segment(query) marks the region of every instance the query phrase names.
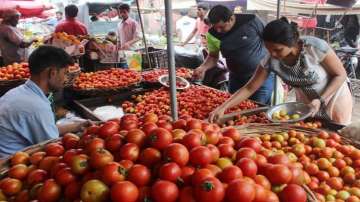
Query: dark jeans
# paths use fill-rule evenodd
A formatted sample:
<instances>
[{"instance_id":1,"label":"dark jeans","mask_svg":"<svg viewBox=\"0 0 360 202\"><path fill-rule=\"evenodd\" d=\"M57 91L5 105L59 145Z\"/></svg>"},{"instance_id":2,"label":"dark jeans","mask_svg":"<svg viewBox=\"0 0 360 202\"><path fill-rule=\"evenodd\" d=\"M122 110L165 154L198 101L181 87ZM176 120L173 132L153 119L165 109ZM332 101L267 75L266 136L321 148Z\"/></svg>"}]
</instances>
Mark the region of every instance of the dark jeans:
<instances>
[{"instance_id":1,"label":"dark jeans","mask_svg":"<svg viewBox=\"0 0 360 202\"><path fill-rule=\"evenodd\" d=\"M273 88L274 79L274 75L275 74L271 73L263 84L249 99L265 104L270 105L271 103L271 99ZM231 94L235 93L235 92L246 84L250 78L242 78L233 74L234 73L230 73L229 84L229 91Z\"/></svg>"}]
</instances>

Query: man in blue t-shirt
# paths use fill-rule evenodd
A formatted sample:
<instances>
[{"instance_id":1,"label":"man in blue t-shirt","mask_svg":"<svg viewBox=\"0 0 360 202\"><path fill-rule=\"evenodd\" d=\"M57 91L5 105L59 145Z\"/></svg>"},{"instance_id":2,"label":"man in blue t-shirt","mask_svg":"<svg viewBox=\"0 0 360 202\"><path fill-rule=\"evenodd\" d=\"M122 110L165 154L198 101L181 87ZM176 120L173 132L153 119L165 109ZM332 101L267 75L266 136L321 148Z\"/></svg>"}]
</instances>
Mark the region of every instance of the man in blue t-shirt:
<instances>
[{"instance_id":1,"label":"man in blue t-shirt","mask_svg":"<svg viewBox=\"0 0 360 202\"><path fill-rule=\"evenodd\" d=\"M47 140L57 138L61 134L68 132L73 132L81 128L87 122L78 122L73 124L58 126L55 123L55 119L50 102L47 96L50 92L55 92L63 88L66 74L69 65L73 63L71 58L64 50L49 46L41 46L32 53L29 58L29 66L31 77L26 83L9 91L0 98L0 158L5 157L34 144Z\"/></svg>"},{"instance_id":2,"label":"man in blue t-shirt","mask_svg":"<svg viewBox=\"0 0 360 202\"><path fill-rule=\"evenodd\" d=\"M226 59L226 63L230 73L229 77L229 89L230 93L234 93L248 82L253 75L257 67L260 63L267 53L264 43L261 37L264 26L260 19L254 15L243 14L235 15L226 7L221 5L217 5L211 9L208 15L208 19L212 26L207 35L208 47L209 54L202 65L195 70L195 76L200 77L209 69L215 66L219 58L219 52ZM274 75L270 74L267 80L263 85L250 99L266 104L270 104L273 87L273 83Z\"/></svg>"}]
</instances>

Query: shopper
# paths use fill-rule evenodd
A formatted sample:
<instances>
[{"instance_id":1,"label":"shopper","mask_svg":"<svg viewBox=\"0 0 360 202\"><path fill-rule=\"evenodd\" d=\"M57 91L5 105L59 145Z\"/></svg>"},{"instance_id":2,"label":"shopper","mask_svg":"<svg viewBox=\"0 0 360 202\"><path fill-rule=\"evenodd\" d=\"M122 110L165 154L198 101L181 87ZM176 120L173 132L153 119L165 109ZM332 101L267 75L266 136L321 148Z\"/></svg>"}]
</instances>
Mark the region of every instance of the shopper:
<instances>
[{"instance_id":1,"label":"shopper","mask_svg":"<svg viewBox=\"0 0 360 202\"><path fill-rule=\"evenodd\" d=\"M118 25L117 33L118 35L118 45L119 49L124 50L128 50L135 47L133 45L141 39L140 31L139 30L139 26L137 22L129 16L130 10L130 6L127 4L121 4L118 8L118 14L120 19L121 17L121 21Z\"/></svg>"},{"instance_id":2,"label":"shopper","mask_svg":"<svg viewBox=\"0 0 360 202\"><path fill-rule=\"evenodd\" d=\"M194 76L198 78L202 78L205 72L209 69L215 66L219 58L219 52L226 59L226 63L230 73L229 76L229 89L230 93L234 93L248 82L255 72L258 65L267 53L263 41L261 37L263 29L263 23L254 15L243 15L245 14L234 15L226 6L218 5L211 9L208 15L209 21L212 25L212 27L207 35L208 47L209 54L202 65L195 70ZM271 96L273 88L273 82L274 76L270 73L269 75L264 83L251 97L251 99L265 104L269 104L271 100Z\"/></svg>"},{"instance_id":3,"label":"shopper","mask_svg":"<svg viewBox=\"0 0 360 202\"><path fill-rule=\"evenodd\" d=\"M225 110L232 107L251 96L266 80L270 72L276 72L286 84L292 86L296 91L296 95L297 101L308 104L311 108L312 116L316 116L336 123L345 125L350 123L353 105L352 98L347 81L346 72L340 60L326 42L318 38L310 36L299 37L299 33L295 24L290 24L285 17L281 19L273 21L266 26L263 33L263 38L267 48L270 53L269 57L264 59L257 69L256 72L250 81L238 91L227 101L217 108L210 116L210 121L214 121L223 115Z\"/></svg>"},{"instance_id":4,"label":"shopper","mask_svg":"<svg viewBox=\"0 0 360 202\"><path fill-rule=\"evenodd\" d=\"M209 26L207 20L205 17L209 9L209 8L206 4L202 3L201 3L197 5L197 14L198 18L196 20L196 25L195 25L193 30L186 40L182 43L183 46L187 44L190 41L196 36L197 36L198 40L202 41L205 37L209 29Z\"/></svg>"},{"instance_id":5,"label":"shopper","mask_svg":"<svg viewBox=\"0 0 360 202\"><path fill-rule=\"evenodd\" d=\"M47 21L47 25L53 26L54 27L60 22L63 20L63 12L59 11L57 11L56 14L56 16L51 18Z\"/></svg>"},{"instance_id":6,"label":"shopper","mask_svg":"<svg viewBox=\"0 0 360 202\"><path fill-rule=\"evenodd\" d=\"M26 48L30 46L30 45L37 40L25 41L24 37L20 30L17 27L21 15L16 9L10 9L12 10L7 10L3 12L3 20L0 25L0 48L3 59L4 65L11 64L15 62L22 62L26 60L27 53L26 52Z\"/></svg>"},{"instance_id":7,"label":"shopper","mask_svg":"<svg viewBox=\"0 0 360 202\"><path fill-rule=\"evenodd\" d=\"M73 124L57 126L55 123L55 116L53 112L47 96L50 92L55 92L62 89L64 85L65 75L67 68L72 62L71 57L63 50L55 47L47 46L41 46L32 53L29 58L29 65L31 77L22 85L9 91L4 95L0 99L0 158L2 158L24 148L43 141L59 137L59 133L63 134L67 132L73 132L81 128L87 122L78 122Z\"/></svg>"},{"instance_id":8,"label":"shopper","mask_svg":"<svg viewBox=\"0 0 360 202\"><path fill-rule=\"evenodd\" d=\"M197 21L193 18L188 16L188 11L184 10L179 12L182 17L179 18L176 22L176 34L179 39L181 43L184 43L190 36L195 26ZM187 42L194 43L196 39L192 39Z\"/></svg>"},{"instance_id":9,"label":"shopper","mask_svg":"<svg viewBox=\"0 0 360 202\"><path fill-rule=\"evenodd\" d=\"M75 5L72 4L65 7L65 15L66 19L56 25L55 32L64 32L70 35L80 36L81 35L87 35L88 33L86 26L82 23L77 20L76 18L78 14L78 7Z\"/></svg>"}]
</instances>

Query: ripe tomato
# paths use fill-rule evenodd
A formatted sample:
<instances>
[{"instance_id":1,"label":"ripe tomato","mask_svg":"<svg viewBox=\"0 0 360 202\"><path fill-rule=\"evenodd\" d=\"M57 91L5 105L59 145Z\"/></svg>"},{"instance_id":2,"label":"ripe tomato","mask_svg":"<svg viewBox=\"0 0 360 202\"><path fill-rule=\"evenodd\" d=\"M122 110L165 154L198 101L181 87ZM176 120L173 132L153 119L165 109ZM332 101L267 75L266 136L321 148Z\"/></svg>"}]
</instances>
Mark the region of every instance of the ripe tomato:
<instances>
[{"instance_id":1,"label":"ripe tomato","mask_svg":"<svg viewBox=\"0 0 360 202\"><path fill-rule=\"evenodd\" d=\"M64 195L65 197L66 198L70 200L74 200L78 198L79 198L81 187L80 183L75 181L74 181L70 183L65 187Z\"/></svg>"},{"instance_id":2,"label":"ripe tomato","mask_svg":"<svg viewBox=\"0 0 360 202\"><path fill-rule=\"evenodd\" d=\"M115 159L114 158L110 152L105 149L100 149L91 153L89 161L91 166L96 169L100 169L104 167L107 163L111 162Z\"/></svg>"},{"instance_id":3,"label":"ripe tomato","mask_svg":"<svg viewBox=\"0 0 360 202\"><path fill-rule=\"evenodd\" d=\"M260 142L257 140L253 138L245 138L241 140L236 144L235 148L238 149L246 147L253 149L256 153L259 153L262 147Z\"/></svg>"},{"instance_id":4,"label":"ripe tomato","mask_svg":"<svg viewBox=\"0 0 360 202\"><path fill-rule=\"evenodd\" d=\"M147 185L150 181L151 177L151 173L149 169L143 165L137 164L133 166L132 167L129 171L127 177L127 179L135 184L136 186L141 187Z\"/></svg>"},{"instance_id":5,"label":"ripe tomato","mask_svg":"<svg viewBox=\"0 0 360 202\"><path fill-rule=\"evenodd\" d=\"M208 129L209 130L204 130L206 135L206 142L207 144L211 144L215 145L219 142L220 138L220 134L221 135L219 132Z\"/></svg>"},{"instance_id":6,"label":"ripe tomato","mask_svg":"<svg viewBox=\"0 0 360 202\"><path fill-rule=\"evenodd\" d=\"M17 194L17 195L14 202L25 202L30 201L30 196L29 191L25 189L26 190L23 190ZM0 200L4 200L6 199L1 199L1 198L0 196Z\"/></svg>"},{"instance_id":7,"label":"ripe tomato","mask_svg":"<svg viewBox=\"0 0 360 202\"><path fill-rule=\"evenodd\" d=\"M179 195L179 191L177 185L169 181L163 180L157 180L153 185L151 189L151 193L152 199L156 202L175 202L177 199Z\"/></svg>"},{"instance_id":8,"label":"ripe tomato","mask_svg":"<svg viewBox=\"0 0 360 202\"><path fill-rule=\"evenodd\" d=\"M28 164L30 159L29 154L28 154L24 152L17 152L11 157L10 162L11 160L11 165L22 164L28 165L26 164Z\"/></svg>"},{"instance_id":9,"label":"ripe tomato","mask_svg":"<svg viewBox=\"0 0 360 202\"><path fill-rule=\"evenodd\" d=\"M39 202L49 202L58 201L60 198L61 192L61 188L53 179L49 179L47 180L46 180L43 186L39 189L39 193L38 198Z\"/></svg>"},{"instance_id":10,"label":"ripe tomato","mask_svg":"<svg viewBox=\"0 0 360 202\"><path fill-rule=\"evenodd\" d=\"M229 144L233 146L235 145L235 144L234 140L229 137L221 137L219 140L218 145L223 144Z\"/></svg>"},{"instance_id":11,"label":"ripe tomato","mask_svg":"<svg viewBox=\"0 0 360 202\"><path fill-rule=\"evenodd\" d=\"M212 153L207 147L203 146L199 146L194 148L190 151L190 162L195 166L205 166L213 161Z\"/></svg>"},{"instance_id":12,"label":"ripe tomato","mask_svg":"<svg viewBox=\"0 0 360 202\"><path fill-rule=\"evenodd\" d=\"M241 179L237 179L228 184L228 186L226 190L226 194L225 197L226 201L233 202L240 202L238 201L245 202L252 202L255 198L256 194L255 185L245 181Z\"/></svg>"},{"instance_id":13,"label":"ripe tomato","mask_svg":"<svg viewBox=\"0 0 360 202\"><path fill-rule=\"evenodd\" d=\"M170 144L172 143L172 136L170 132L165 129L161 128L157 128L152 131L148 137L148 140L151 146L157 149L161 150L165 148Z\"/></svg>"},{"instance_id":14,"label":"ripe tomato","mask_svg":"<svg viewBox=\"0 0 360 202\"><path fill-rule=\"evenodd\" d=\"M128 143L133 143L137 145L141 148L144 144L146 135L145 134L142 130L138 129L133 129L129 131L125 138Z\"/></svg>"},{"instance_id":15,"label":"ripe tomato","mask_svg":"<svg viewBox=\"0 0 360 202\"><path fill-rule=\"evenodd\" d=\"M214 145L210 144L209 143L206 147L211 151L213 159L212 157L212 163L213 163L217 162L220 157L220 152L218 148Z\"/></svg>"},{"instance_id":16,"label":"ripe tomato","mask_svg":"<svg viewBox=\"0 0 360 202\"><path fill-rule=\"evenodd\" d=\"M165 120L159 120L157 124L159 126L157 127L163 128L169 131L170 133L173 129L172 124L169 122Z\"/></svg>"},{"instance_id":17,"label":"ripe tomato","mask_svg":"<svg viewBox=\"0 0 360 202\"><path fill-rule=\"evenodd\" d=\"M187 121L183 119L180 119L174 122L173 123L173 128L176 129L184 129L182 130L186 129L187 123Z\"/></svg>"},{"instance_id":18,"label":"ripe tomato","mask_svg":"<svg viewBox=\"0 0 360 202\"><path fill-rule=\"evenodd\" d=\"M145 187L140 187L139 190L139 196L137 201L142 202L151 201L151 187L147 186L143 186Z\"/></svg>"},{"instance_id":19,"label":"ripe tomato","mask_svg":"<svg viewBox=\"0 0 360 202\"><path fill-rule=\"evenodd\" d=\"M288 167L283 165L278 164L271 166L269 171L267 171L267 175L266 176L273 185L275 184L276 185L286 184L291 181L292 177L292 173Z\"/></svg>"},{"instance_id":20,"label":"ripe tomato","mask_svg":"<svg viewBox=\"0 0 360 202\"><path fill-rule=\"evenodd\" d=\"M157 123L158 121L159 120L157 115L153 113L149 113L145 114L145 115L143 119L143 122L146 123L152 122L153 123Z\"/></svg>"},{"instance_id":21,"label":"ripe tomato","mask_svg":"<svg viewBox=\"0 0 360 202\"><path fill-rule=\"evenodd\" d=\"M38 165L42 159L46 156L46 153L42 151L38 151L40 152L36 152L32 154L31 155L29 158L31 164L36 165Z\"/></svg>"},{"instance_id":22,"label":"ripe tomato","mask_svg":"<svg viewBox=\"0 0 360 202\"><path fill-rule=\"evenodd\" d=\"M189 153L187 149L184 145L177 143L173 143L171 144L165 148L164 153L164 158L165 160L170 162L174 162L180 166L180 167L184 166L188 163L189 159Z\"/></svg>"},{"instance_id":23,"label":"ripe tomato","mask_svg":"<svg viewBox=\"0 0 360 202\"><path fill-rule=\"evenodd\" d=\"M105 147L105 141L103 139L95 137L96 138L94 138L90 140L89 141L86 145L85 148L85 152L86 150L87 154L91 154L93 152L97 150L102 149Z\"/></svg>"},{"instance_id":24,"label":"ripe tomato","mask_svg":"<svg viewBox=\"0 0 360 202\"><path fill-rule=\"evenodd\" d=\"M29 184L31 186L40 182L46 181L45 180L48 176L46 171L40 169L36 169L36 170L30 172L27 177L27 184Z\"/></svg>"},{"instance_id":25,"label":"ripe tomato","mask_svg":"<svg viewBox=\"0 0 360 202\"><path fill-rule=\"evenodd\" d=\"M119 132L120 126L117 122L113 121L109 121L104 124L98 129L97 134L103 139L105 139L110 136Z\"/></svg>"},{"instance_id":26,"label":"ripe tomato","mask_svg":"<svg viewBox=\"0 0 360 202\"><path fill-rule=\"evenodd\" d=\"M219 147L218 148L220 153L220 157L227 157L232 158L235 152L235 151L232 145L226 144L221 144L217 146Z\"/></svg>"},{"instance_id":27,"label":"ripe tomato","mask_svg":"<svg viewBox=\"0 0 360 202\"><path fill-rule=\"evenodd\" d=\"M202 125L201 120L195 119L190 119L189 122L188 120L186 125L188 130L195 129L202 129Z\"/></svg>"},{"instance_id":28,"label":"ripe tomato","mask_svg":"<svg viewBox=\"0 0 360 202\"><path fill-rule=\"evenodd\" d=\"M159 150L150 147L143 150L142 151L139 157L139 160L141 163L142 164L149 167L161 161L161 153Z\"/></svg>"},{"instance_id":29,"label":"ripe tomato","mask_svg":"<svg viewBox=\"0 0 360 202\"><path fill-rule=\"evenodd\" d=\"M193 191L192 187L188 186L183 188L182 188L180 192L178 202L196 202L193 192Z\"/></svg>"},{"instance_id":30,"label":"ripe tomato","mask_svg":"<svg viewBox=\"0 0 360 202\"><path fill-rule=\"evenodd\" d=\"M73 173L81 175L88 171L89 169L89 157L87 155L83 154L79 154L74 156L71 161L71 169Z\"/></svg>"},{"instance_id":31,"label":"ripe tomato","mask_svg":"<svg viewBox=\"0 0 360 202\"><path fill-rule=\"evenodd\" d=\"M126 173L126 169L123 167L119 165L121 164L114 162L109 162L109 163L105 165L102 169L101 176L102 176L101 178L104 183L108 185L111 185L116 182L125 180Z\"/></svg>"},{"instance_id":32,"label":"ripe tomato","mask_svg":"<svg viewBox=\"0 0 360 202\"><path fill-rule=\"evenodd\" d=\"M14 195L20 192L22 188L22 182L20 180L11 178L6 178L1 181L0 188L5 195L10 196Z\"/></svg>"},{"instance_id":33,"label":"ripe tomato","mask_svg":"<svg viewBox=\"0 0 360 202\"><path fill-rule=\"evenodd\" d=\"M195 171L195 168L187 166L185 166L181 168L181 179L183 183L183 184L188 185L192 184L191 183L191 178Z\"/></svg>"},{"instance_id":34,"label":"ripe tomato","mask_svg":"<svg viewBox=\"0 0 360 202\"><path fill-rule=\"evenodd\" d=\"M67 150L76 148L80 139L80 137L75 134L71 133L67 133L63 136L62 140L62 144L63 144L65 149Z\"/></svg>"},{"instance_id":35,"label":"ripe tomato","mask_svg":"<svg viewBox=\"0 0 360 202\"><path fill-rule=\"evenodd\" d=\"M181 169L178 164L177 164L173 162L169 162L171 163L167 163L161 166L160 169L159 173L160 175L160 179L169 181L174 182L176 182L181 175Z\"/></svg>"},{"instance_id":36,"label":"ripe tomato","mask_svg":"<svg viewBox=\"0 0 360 202\"><path fill-rule=\"evenodd\" d=\"M140 151L140 149L136 144L132 143L128 143L124 145L120 148L120 149L119 153L118 153L121 160L129 160L134 162L138 159Z\"/></svg>"},{"instance_id":37,"label":"ripe tomato","mask_svg":"<svg viewBox=\"0 0 360 202\"><path fill-rule=\"evenodd\" d=\"M280 194L281 201L284 202L305 202L307 201L307 197L306 193L302 187L298 185L293 184L289 184L284 188Z\"/></svg>"},{"instance_id":38,"label":"ripe tomato","mask_svg":"<svg viewBox=\"0 0 360 202\"><path fill-rule=\"evenodd\" d=\"M214 177L213 173L208 169L203 168L201 169L196 170L192 176L192 185L195 186L201 183L202 180L208 177Z\"/></svg>"},{"instance_id":39,"label":"ripe tomato","mask_svg":"<svg viewBox=\"0 0 360 202\"><path fill-rule=\"evenodd\" d=\"M276 154L274 155L273 155L268 158L268 162L273 164L277 164L288 165L290 164L290 161L288 157L286 156L288 155L282 154Z\"/></svg>"},{"instance_id":40,"label":"ripe tomato","mask_svg":"<svg viewBox=\"0 0 360 202\"><path fill-rule=\"evenodd\" d=\"M88 127L85 132L85 134L97 134L98 131L100 127L96 125L91 125L93 126Z\"/></svg>"},{"instance_id":41,"label":"ripe tomato","mask_svg":"<svg viewBox=\"0 0 360 202\"><path fill-rule=\"evenodd\" d=\"M150 122L147 122L143 125L142 130L146 133L144 134L149 135L152 131L153 130L159 127L154 123Z\"/></svg>"},{"instance_id":42,"label":"ripe tomato","mask_svg":"<svg viewBox=\"0 0 360 202\"><path fill-rule=\"evenodd\" d=\"M197 201L202 202L221 202L224 198L225 194L225 190L222 184L217 178L213 177L208 177L203 180L197 185L195 187L195 197Z\"/></svg>"},{"instance_id":43,"label":"ripe tomato","mask_svg":"<svg viewBox=\"0 0 360 202\"><path fill-rule=\"evenodd\" d=\"M229 183L234 180L243 177L242 172L240 168L236 166L229 166L225 168L224 168L222 172L219 175L219 179L224 183Z\"/></svg>"},{"instance_id":44,"label":"ripe tomato","mask_svg":"<svg viewBox=\"0 0 360 202\"><path fill-rule=\"evenodd\" d=\"M187 147L188 150L190 150L195 147L200 146L202 145L201 138L199 135L192 133L193 134L189 134L185 135L181 141L182 144Z\"/></svg>"},{"instance_id":45,"label":"ripe tomato","mask_svg":"<svg viewBox=\"0 0 360 202\"><path fill-rule=\"evenodd\" d=\"M87 202L98 201L108 201L109 189L103 182L95 179L91 179L93 180L89 180L84 183L81 189L80 195L81 201Z\"/></svg>"},{"instance_id":46,"label":"ripe tomato","mask_svg":"<svg viewBox=\"0 0 360 202\"><path fill-rule=\"evenodd\" d=\"M40 162L38 168L39 168L48 172L50 172L52 168L52 166L56 164L59 160L59 157L51 156L47 156L43 158Z\"/></svg>"},{"instance_id":47,"label":"ripe tomato","mask_svg":"<svg viewBox=\"0 0 360 202\"><path fill-rule=\"evenodd\" d=\"M254 179L255 183L260 185L266 189L269 190L271 190L271 184L267 178L265 176L261 175L256 175Z\"/></svg>"},{"instance_id":48,"label":"ripe tomato","mask_svg":"<svg viewBox=\"0 0 360 202\"><path fill-rule=\"evenodd\" d=\"M237 129L230 127L228 128L226 128L225 131L222 132L222 134L224 137L228 137L234 140L235 142L240 140L241 136L239 132L238 133Z\"/></svg>"},{"instance_id":49,"label":"ripe tomato","mask_svg":"<svg viewBox=\"0 0 360 202\"><path fill-rule=\"evenodd\" d=\"M268 190L265 189L265 188L258 184L255 184L255 191L256 191L254 200L252 201L255 202L260 202L267 201L267 199L268 195L267 197Z\"/></svg>"},{"instance_id":50,"label":"ripe tomato","mask_svg":"<svg viewBox=\"0 0 360 202\"><path fill-rule=\"evenodd\" d=\"M243 158L239 160L236 165L240 168L244 176L251 177L249 178L254 178L256 176L257 172L257 166L255 162L251 159L247 158Z\"/></svg>"},{"instance_id":51,"label":"ripe tomato","mask_svg":"<svg viewBox=\"0 0 360 202\"><path fill-rule=\"evenodd\" d=\"M64 147L61 145L57 143L49 143L51 144L47 144L44 149L48 157L49 156L61 156L64 152Z\"/></svg>"},{"instance_id":52,"label":"ripe tomato","mask_svg":"<svg viewBox=\"0 0 360 202\"><path fill-rule=\"evenodd\" d=\"M128 181L118 181L120 182L116 182L111 188L111 197L112 201L131 202L136 202L139 196L139 191L138 189L132 182Z\"/></svg>"},{"instance_id":53,"label":"ripe tomato","mask_svg":"<svg viewBox=\"0 0 360 202\"><path fill-rule=\"evenodd\" d=\"M55 175L56 182L60 185L65 186L73 181L77 180L76 179L74 175L72 173L70 168L66 167L67 168L64 168L58 171Z\"/></svg>"},{"instance_id":54,"label":"ripe tomato","mask_svg":"<svg viewBox=\"0 0 360 202\"><path fill-rule=\"evenodd\" d=\"M8 174L9 177L21 180L27 177L27 176L29 172L29 170L27 166L23 164L18 164L13 166L9 169Z\"/></svg>"},{"instance_id":55,"label":"ripe tomato","mask_svg":"<svg viewBox=\"0 0 360 202\"><path fill-rule=\"evenodd\" d=\"M68 150L64 153L63 158L63 162L69 166L71 166L72 160L72 158L78 154L78 151L75 149L72 149Z\"/></svg>"},{"instance_id":56,"label":"ripe tomato","mask_svg":"<svg viewBox=\"0 0 360 202\"><path fill-rule=\"evenodd\" d=\"M237 153L236 154L236 159L237 161L243 158L247 158L255 160L256 158L257 153L251 148L245 147L240 149L239 149Z\"/></svg>"}]
</instances>

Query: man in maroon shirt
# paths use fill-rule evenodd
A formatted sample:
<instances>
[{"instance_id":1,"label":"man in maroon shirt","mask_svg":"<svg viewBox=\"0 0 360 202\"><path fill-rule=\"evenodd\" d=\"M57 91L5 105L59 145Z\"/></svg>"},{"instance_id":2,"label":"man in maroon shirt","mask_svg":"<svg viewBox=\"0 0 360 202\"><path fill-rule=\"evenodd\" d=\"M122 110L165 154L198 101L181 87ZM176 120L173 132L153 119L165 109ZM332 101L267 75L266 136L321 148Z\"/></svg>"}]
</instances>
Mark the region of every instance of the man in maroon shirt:
<instances>
[{"instance_id":1,"label":"man in maroon shirt","mask_svg":"<svg viewBox=\"0 0 360 202\"><path fill-rule=\"evenodd\" d=\"M84 24L83 24L74 18L76 18L78 13L78 9L76 5L69 5L65 7L65 13L66 19L63 21L58 23L58 24L55 29L55 32L64 32L70 35L76 35L74 36L82 35L86 35L88 34L87 29Z\"/></svg>"}]
</instances>

